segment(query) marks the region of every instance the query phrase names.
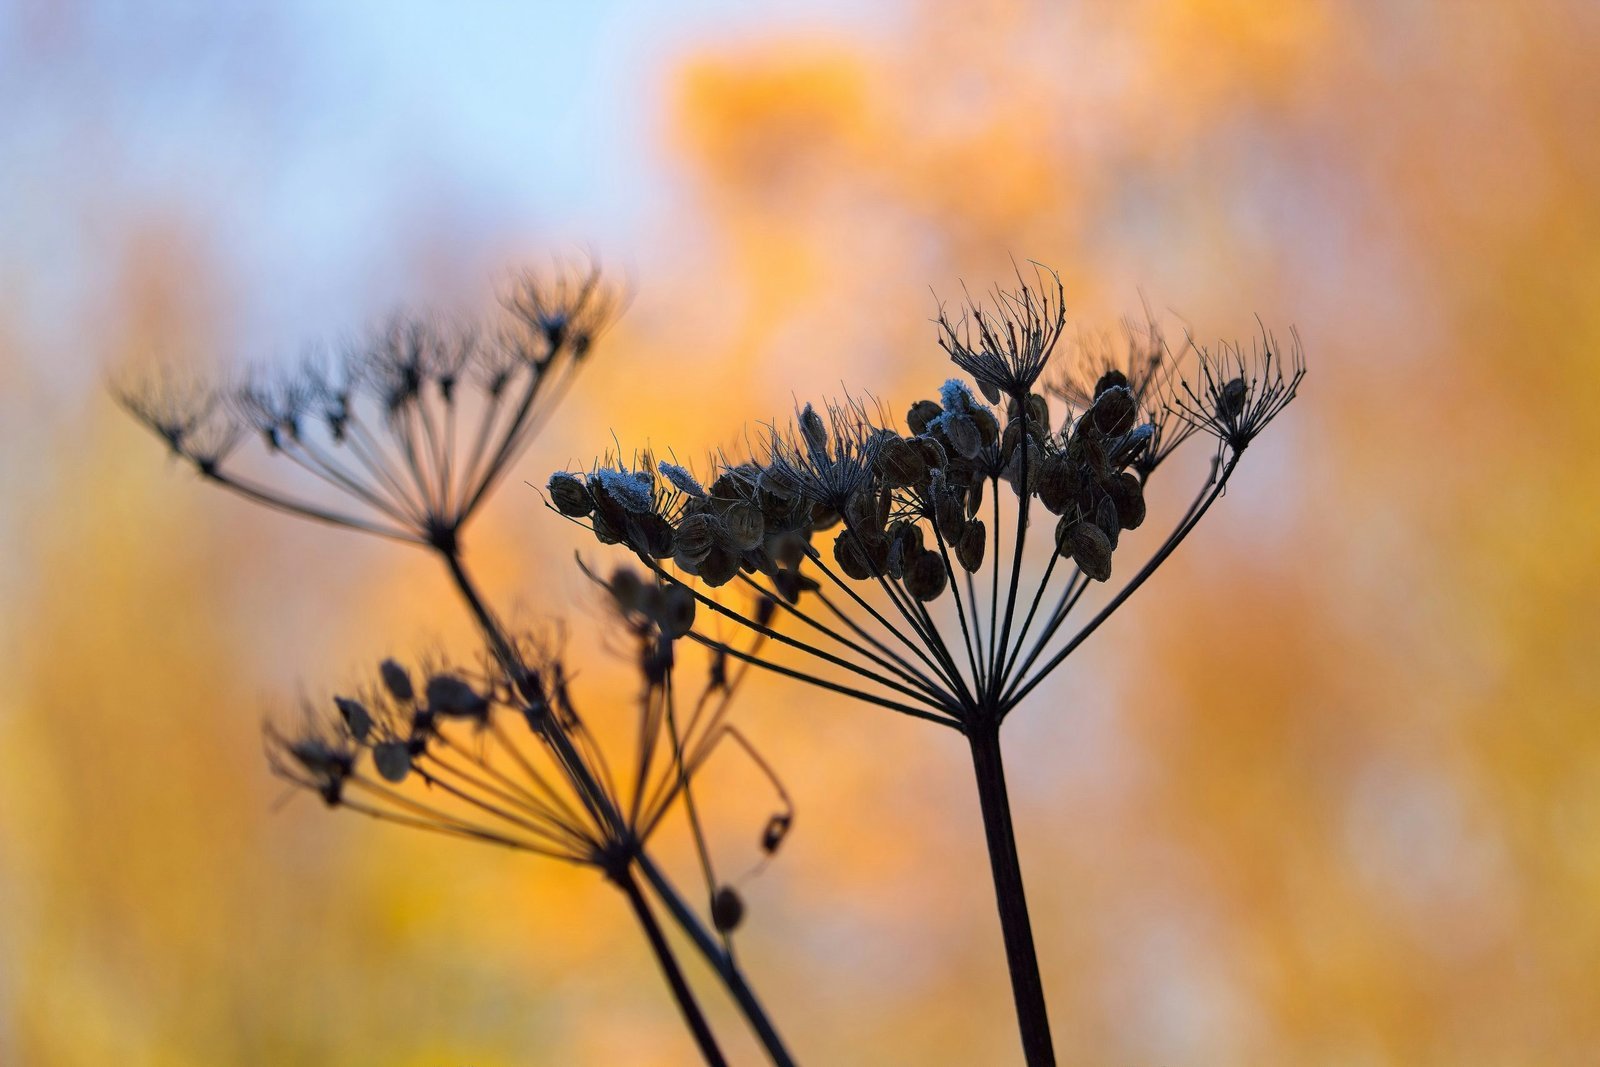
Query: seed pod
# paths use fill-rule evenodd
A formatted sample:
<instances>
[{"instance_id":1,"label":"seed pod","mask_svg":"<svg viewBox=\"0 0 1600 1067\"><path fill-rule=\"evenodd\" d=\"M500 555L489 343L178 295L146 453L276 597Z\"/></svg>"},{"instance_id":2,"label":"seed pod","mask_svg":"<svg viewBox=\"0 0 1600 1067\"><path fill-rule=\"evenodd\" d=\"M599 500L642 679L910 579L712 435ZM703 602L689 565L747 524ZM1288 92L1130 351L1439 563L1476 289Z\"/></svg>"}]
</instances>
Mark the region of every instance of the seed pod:
<instances>
[{"instance_id":1,"label":"seed pod","mask_svg":"<svg viewBox=\"0 0 1600 1067\"><path fill-rule=\"evenodd\" d=\"M765 528L765 521L762 511L754 505L743 503L735 503L723 512L722 518L731 547L741 552L753 549L761 544Z\"/></svg>"},{"instance_id":2,"label":"seed pod","mask_svg":"<svg viewBox=\"0 0 1600 1067\"><path fill-rule=\"evenodd\" d=\"M406 743L399 741L385 741L373 746L372 751L374 765L381 777L392 783L402 782L407 776L411 768L411 754Z\"/></svg>"},{"instance_id":3,"label":"seed pod","mask_svg":"<svg viewBox=\"0 0 1600 1067\"><path fill-rule=\"evenodd\" d=\"M1111 575L1112 548L1108 538L1095 524L1069 515L1063 515L1057 526L1057 552L1063 556L1072 558L1085 575L1094 580L1105 582Z\"/></svg>"},{"instance_id":4,"label":"seed pod","mask_svg":"<svg viewBox=\"0 0 1600 1067\"><path fill-rule=\"evenodd\" d=\"M1112 437L1127 433L1132 427L1137 414L1137 405L1127 387L1112 387L1099 395L1080 421L1080 425L1089 424L1103 437Z\"/></svg>"},{"instance_id":5,"label":"seed pod","mask_svg":"<svg viewBox=\"0 0 1600 1067\"><path fill-rule=\"evenodd\" d=\"M630 615L644 614L649 606L652 587L647 585L637 571L629 567L617 567L606 586L618 608L623 614Z\"/></svg>"},{"instance_id":6,"label":"seed pod","mask_svg":"<svg viewBox=\"0 0 1600 1067\"><path fill-rule=\"evenodd\" d=\"M984 480L975 478L967 489L966 507L968 516L975 516L982 505L984 489Z\"/></svg>"},{"instance_id":7,"label":"seed pod","mask_svg":"<svg viewBox=\"0 0 1600 1067\"><path fill-rule=\"evenodd\" d=\"M944 412L939 404L930 400L917 401L909 410L905 421L912 434L920 436L926 432L929 423L940 416Z\"/></svg>"},{"instance_id":8,"label":"seed pod","mask_svg":"<svg viewBox=\"0 0 1600 1067\"><path fill-rule=\"evenodd\" d=\"M1067 459L1076 466L1092 471L1100 471L1106 469L1107 461L1103 438L1095 428L1091 416L1086 413L1079 421L1068 441L1065 453Z\"/></svg>"},{"instance_id":9,"label":"seed pod","mask_svg":"<svg viewBox=\"0 0 1600 1067\"><path fill-rule=\"evenodd\" d=\"M739 925L744 917L745 907L738 893L730 886L723 886L717 890L713 897L711 911L714 926L721 933L729 933Z\"/></svg>"},{"instance_id":10,"label":"seed pod","mask_svg":"<svg viewBox=\"0 0 1600 1067\"><path fill-rule=\"evenodd\" d=\"M663 559L673 555L675 535L672 525L663 516L652 513L631 516L630 527L633 535L629 540L630 545L641 549L653 558Z\"/></svg>"},{"instance_id":11,"label":"seed pod","mask_svg":"<svg viewBox=\"0 0 1600 1067\"><path fill-rule=\"evenodd\" d=\"M679 523L675 533L674 544L675 560L682 566L694 567L704 560L716 543L727 535L720 520L708 512L699 512L685 515Z\"/></svg>"},{"instance_id":12,"label":"seed pod","mask_svg":"<svg viewBox=\"0 0 1600 1067\"><path fill-rule=\"evenodd\" d=\"M430 710L435 714L450 717L486 720L490 703L461 678L453 674L441 673L430 677L425 688L425 697Z\"/></svg>"},{"instance_id":13,"label":"seed pod","mask_svg":"<svg viewBox=\"0 0 1600 1067\"><path fill-rule=\"evenodd\" d=\"M803 487L792 475L786 467L779 465L762 467L757 479L757 485L763 491L785 500L792 500L802 495ZM736 492L730 492L728 496L734 496ZM716 493L718 497L724 494Z\"/></svg>"},{"instance_id":14,"label":"seed pod","mask_svg":"<svg viewBox=\"0 0 1600 1067\"><path fill-rule=\"evenodd\" d=\"M887 564L889 542L887 537L871 534L859 535L849 530L842 530L834 541L834 557L848 576L859 581L883 574Z\"/></svg>"},{"instance_id":15,"label":"seed pod","mask_svg":"<svg viewBox=\"0 0 1600 1067\"><path fill-rule=\"evenodd\" d=\"M1137 476L1126 472L1121 472L1113 479L1105 483L1105 488L1115 505L1120 524L1123 529L1137 529L1146 518L1146 506L1142 486Z\"/></svg>"},{"instance_id":16,"label":"seed pod","mask_svg":"<svg viewBox=\"0 0 1600 1067\"><path fill-rule=\"evenodd\" d=\"M1114 387L1129 388L1130 382L1122 371L1112 368L1105 371L1097 381L1094 390L1094 395L1097 399L1101 394Z\"/></svg>"},{"instance_id":17,"label":"seed pod","mask_svg":"<svg viewBox=\"0 0 1600 1067\"><path fill-rule=\"evenodd\" d=\"M698 574L709 587L719 587L732 580L739 572L741 559L739 555L722 546L715 546L699 564Z\"/></svg>"},{"instance_id":18,"label":"seed pod","mask_svg":"<svg viewBox=\"0 0 1600 1067\"><path fill-rule=\"evenodd\" d=\"M947 455L942 445L936 440L930 437L918 436L910 439L910 444L918 451L926 465L932 470L942 470L946 465L948 460Z\"/></svg>"},{"instance_id":19,"label":"seed pod","mask_svg":"<svg viewBox=\"0 0 1600 1067\"><path fill-rule=\"evenodd\" d=\"M940 534L949 542L961 537L968 520L961 493L947 489L935 498L935 519Z\"/></svg>"},{"instance_id":20,"label":"seed pod","mask_svg":"<svg viewBox=\"0 0 1600 1067\"><path fill-rule=\"evenodd\" d=\"M1101 496L1096 506L1094 517L1094 523L1106 536L1113 551L1117 547L1121 528L1118 513L1114 503L1109 496Z\"/></svg>"},{"instance_id":21,"label":"seed pod","mask_svg":"<svg viewBox=\"0 0 1600 1067\"><path fill-rule=\"evenodd\" d=\"M956 547L956 555L961 566L970 573L976 572L983 563L986 541L986 527L982 520L973 520L967 524Z\"/></svg>"},{"instance_id":22,"label":"seed pod","mask_svg":"<svg viewBox=\"0 0 1600 1067\"><path fill-rule=\"evenodd\" d=\"M673 584L661 589L659 603L655 614L656 622L664 637L674 639L687 635L693 627L697 605L694 595L684 586Z\"/></svg>"},{"instance_id":23,"label":"seed pod","mask_svg":"<svg viewBox=\"0 0 1600 1067\"><path fill-rule=\"evenodd\" d=\"M1225 421L1236 418L1244 411L1248 397L1248 387L1243 377L1237 377L1226 383L1219 392L1217 402L1217 415Z\"/></svg>"},{"instance_id":24,"label":"seed pod","mask_svg":"<svg viewBox=\"0 0 1600 1067\"><path fill-rule=\"evenodd\" d=\"M929 468L920 451L908 442L897 436L889 436L882 441L874 456L874 466L889 488L905 488L921 484L928 476Z\"/></svg>"},{"instance_id":25,"label":"seed pod","mask_svg":"<svg viewBox=\"0 0 1600 1067\"><path fill-rule=\"evenodd\" d=\"M385 687L394 699L401 702L410 702L413 698L414 692L409 672L393 658L383 660L379 668L381 679Z\"/></svg>"},{"instance_id":26,"label":"seed pod","mask_svg":"<svg viewBox=\"0 0 1600 1067\"><path fill-rule=\"evenodd\" d=\"M953 413L943 419L940 424L951 447L959 455L968 459L975 458L983 446L983 437L976 423L967 414Z\"/></svg>"},{"instance_id":27,"label":"seed pod","mask_svg":"<svg viewBox=\"0 0 1600 1067\"><path fill-rule=\"evenodd\" d=\"M1136 427L1106 444L1107 462L1112 468L1121 468L1134 461L1148 447L1154 436L1154 426L1148 423Z\"/></svg>"},{"instance_id":28,"label":"seed pod","mask_svg":"<svg viewBox=\"0 0 1600 1067\"><path fill-rule=\"evenodd\" d=\"M1027 400L1028 421L1029 431L1036 434L1041 427L1047 428L1049 419L1048 404L1044 397L1037 393L1030 393ZM1018 417L1020 409L1016 399L1012 397L1007 406L1007 415L1008 425L1013 422L1022 425Z\"/></svg>"},{"instance_id":29,"label":"seed pod","mask_svg":"<svg viewBox=\"0 0 1600 1067\"><path fill-rule=\"evenodd\" d=\"M1037 477L1037 491L1041 504L1050 512L1060 514L1065 510L1081 486L1079 470L1062 455L1049 455L1041 462Z\"/></svg>"},{"instance_id":30,"label":"seed pod","mask_svg":"<svg viewBox=\"0 0 1600 1067\"><path fill-rule=\"evenodd\" d=\"M706 494L704 489L690 471L679 465L662 461L658 463L658 471L678 490L695 499L703 499Z\"/></svg>"},{"instance_id":31,"label":"seed pod","mask_svg":"<svg viewBox=\"0 0 1600 1067\"><path fill-rule=\"evenodd\" d=\"M993 412L986 408L976 407L970 413L970 417L978 429L983 445L993 445L998 441L1000 433L1000 425Z\"/></svg>"},{"instance_id":32,"label":"seed pod","mask_svg":"<svg viewBox=\"0 0 1600 1067\"><path fill-rule=\"evenodd\" d=\"M938 552L924 551L909 562L905 569L904 582L907 591L920 602L929 602L936 599L945 590L948 580L948 574L941 556Z\"/></svg>"},{"instance_id":33,"label":"seed pod","mask_svg":"<svg viewBox=\"0 0 1600 1067\"><path fill-rule=\"evenodd\" d=\"M976 380L979 390L989 403L994 404L998 404L1002 395L999 388L991 382L981 378Z\"/></svg>"},{"instance_id":34,"label":"seed pod","mask_svg":"<svg viewBox=\"0 0 1600 1067\"><path fill-rule=\"evenodd\" d=\"M884 526L886 517L880 501L879 494L868 488L857 491L846 504L844 516L847 526L851 529L864 534L881 532Z\"/></svg>"},{"instance_id":35,"label":"seed pod","mask_svg":"<svg viewBox=\"0 0 1600 1067\"><path fill-rule=\"evenodd\" d=\"M587 517L593 509L594 503L588 490L581 479L567 472L558 472L551 475L547 485L547 490L556 509L563 515L575 518Z\"/></svg>"},{"instance_id":36,"label":"seed pod","mask_svg":"<svg viewBox=\"0 0 1600 1067\"><path fill-rule=\"evenodd\" d=\"M890 575L896 578L902 577L908 563L913 560L924 551L922 530L916 523L897 520L889 529L890 547L887 562L887 568Z\"/></svg>"},{"instance_id":37,"label":"seed pod","mask_svg":"<svg viewBox=\"0 0 1600 1067\"><path fill-rule=\"evenodd\" d=\"M804 525L808 523L813 530L819 531L828 529L840 522L842 517L838 511L824 502L818 501L812 504L805 518L796 518L792 524Z\"/></svg>"},{"instance_id":38,"label":"seed pod","mask_svg":"<svg viewBox=\"0 0 1600 1067\"><path fill-rule=\"evenodd\" d=\"M775 853L792 827L792 815L788 813L780 813L772 816L768 821L763 831L760 844L763 853L770 856Z\"/></svg>"},{"instance_id":39,"label":"seed pod","mask_svg":"<svg viewBox=\"0 0 1600 1067\"><path fill-rule=\"evenodd\" d=\"M346 727L357 742L364 742L369 735L373 725L373 719L364 705L358 701L342 697L335 697L336 707Z\"/></svg>"},{"instance_id":40,"label":"seed pod","mask_svg":"<svg viewBox=\"0 0 1600 1067\"><path fill-rule=\"evenodd\" d=\"M827 429L823 419L816 412L811 404L808 402L798 418L799 429L808 451L815 455L826 457L828 449L828 440Z\"/></svg>"}]
</instances>

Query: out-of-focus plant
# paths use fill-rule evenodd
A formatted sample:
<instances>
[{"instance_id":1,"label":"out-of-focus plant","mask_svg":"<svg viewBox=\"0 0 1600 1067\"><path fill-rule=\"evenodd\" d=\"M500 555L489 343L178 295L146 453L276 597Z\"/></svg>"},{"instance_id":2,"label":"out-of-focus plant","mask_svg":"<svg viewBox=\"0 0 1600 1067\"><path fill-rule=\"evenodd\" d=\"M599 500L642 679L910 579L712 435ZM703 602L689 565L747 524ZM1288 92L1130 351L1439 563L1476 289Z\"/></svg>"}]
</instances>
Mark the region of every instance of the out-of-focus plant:
<instances>
[{"instance_id":1,"label":"out-of-focus plant","mask_svg":"<svg viewBox=\"0 0 1600 1067\"><path fill-rule=\"evenodd\" d=\"M965 738L971 752L1022 1041L1029 1063L1053 1063L1053 1048L1010 812L998 731L1006 717L1160 568L1224 492L1247 448L1294 397L1305 372L1297 336L1286 349L1268 333L1250 350L1231 345L1213 353L1188 344L1193 366L1181 374L1154 326L1115 360L1094 352L1046 377L1066 324L1062 283L1043 268L986 303L970 301L961 317L938 316L938 343L977 386L983 401L959 378L910 408L903 433L866 404L848 397L819 411L807 404L789 429L766 428L749 460L720 459L706 485L678 464L601 462L585 473L558 472L547 484L552 508L590 528L601 542L625 545L664 582L689 591L705 609L797 654L799 661L737 649L703 625L690 636L713 650L867 703L953 729ZM1200 434L1216 442L1214 461L1191 503L1124 584L1086 620L1074 614L1093 584L1109 582L1121 538L1144 523L1151 477L1179 445ZM709 590L742 586L790 620L790 627L743 613ZM1023 586L1031 530L1045 525L1048 559L1034 588ZM1068 406L1058 422L1044 388Z\"/></svg>"},{"instance_id":2,"label":"out-of-focus plant","mask_svg":"<svg viewBox=\"0 0 1600 1067\"><path fill-rule=\"evenodd\" d=\"M727 704L737 686L717 654L707 686L686 718L679 715L674 694L675 643L693 623L695 599L620 572L609 583L611 598L637 643L643 689L631 776L621 780L572 702L559 655L513 635L495 615L463 562L462 531L533 437L622 303L618 292L593 271L522 278L505 299L509 319L492 334L403 318L335 359L308 362L292 374L255 375L232 387L213 387L167 375L119 390L122 405L208 481L274 510L427 548L444 562L487 643L486 663L474 676L450 667L431 671L419 692L404 666L386 661L377 686L335 700L329 714L309 713L296 728L268 727L268 757L274 771L340 807L383 819L595 867L627 897L702 1053L710 1064L726 1062L640 886L641 877L725 985L775 1064L793 1061L734 958L730 939L744 909L734 889L715 883L691 789L691 778L722 741L733 738L771 778L765 763L726 721ZM690 819L706 877L709 928L646 851L646 841L680 799ZM777 848L793 817L785 808L769 822L761 844L768 854ZM401 787L409 780L437 795L430 802ZM243 452L252 435L263 446L253 465Z\"/></svg>"}]
</instances>

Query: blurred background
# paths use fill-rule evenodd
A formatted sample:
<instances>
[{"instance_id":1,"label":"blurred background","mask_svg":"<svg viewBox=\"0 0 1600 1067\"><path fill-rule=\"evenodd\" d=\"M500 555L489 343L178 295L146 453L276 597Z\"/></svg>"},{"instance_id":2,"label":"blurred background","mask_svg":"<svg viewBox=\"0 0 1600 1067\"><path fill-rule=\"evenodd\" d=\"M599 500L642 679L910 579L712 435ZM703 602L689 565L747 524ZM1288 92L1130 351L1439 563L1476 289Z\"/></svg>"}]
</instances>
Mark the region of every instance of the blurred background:
<instances>
[{"instance_id":1,"label":"blurred background","mask_svg":"<svg viewBox=\"0 0 1600 1067\"><path fill-rule=\"evenodd\" d=\"M669 5L141 4L8 0L0 14L0 665L0 1060L18 1065L692 1063L694 1053L620 899L593 874L329 814L270 779L260 753L260 716L345 683L384 655L469 646L470 629L426 555L266 513L204 487L108 399L108 377L165 362L206 369L296 356L307 343L353 335L398 307L483 310L509 269L587 253L631 280L635 302L517 471L533 484L622 440L697 455L844 383L902 411L950 375L933 339L934 297L987 286L1030 257L1061 269L1075 323L1110 330L1143 299L1209 340L1298 325L1313 367L1302 397L1251 452L1227 497L1164 570L1007 727L1018 833L1062 1061L1101 1064L1571 1064L1600 1062L1600 277L1600 10L1594 4L1193 0L767 5L708 0ZM1019 1056L966 754L954 736L763 680L739 711L797 799L797 828L774 865L738 883L750 907L741 956L801 1059L813 1063L1001 1063ZM476 526L470 556L502 607L568 617L594 706L614 694L574 549L609 560L513 478ZM725 869L748 868L771 800L736 774L708 783ZM725 1004L712 1014L741 1063L755 1056Z\"/></svg>"}]
</instances>

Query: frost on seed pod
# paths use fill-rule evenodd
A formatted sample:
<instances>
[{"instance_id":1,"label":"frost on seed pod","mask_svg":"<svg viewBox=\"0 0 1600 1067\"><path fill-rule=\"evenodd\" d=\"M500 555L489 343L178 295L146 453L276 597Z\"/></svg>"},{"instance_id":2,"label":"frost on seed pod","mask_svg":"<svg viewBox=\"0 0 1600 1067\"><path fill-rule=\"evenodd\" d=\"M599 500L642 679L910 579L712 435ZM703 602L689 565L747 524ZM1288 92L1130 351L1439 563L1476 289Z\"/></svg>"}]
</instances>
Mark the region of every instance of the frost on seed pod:
<instances>
[{"instance_id":1,"label":"frost on seed pod","mask_svg":"<svg viewBox=\"0 0 1600 1067\"><path fill-rule=\"evenodd\" d=\"M1104 532L1094 523L1063 514L1057 528L1057 550L1063 556L1070 557L1086 576L1097 581L1107 581L1111 575L1112 546Z\"/></svg>"},{"instance_id":2,"label":"frost on seed pod","mask_svg":"<svg viewBox=\"0 0 1600 1067\"><path fill-rule=\"evenodd\" d=\"M744 916L745 908L740 896L732 887L724 886L717 890L713 897L711 908L713 922L719 933L729 933L739 926Z\"/></svg>"},{"instance_id":3,"label":"frost on seed pod","mask_svg":"<svg viewBox=\"0 0 1600 1067\"><path fill-rule=\"evenodd\" d=\"M580 479L570 473L558 472L551 476L547 485L547 490L556 509L563 515L574 518L585 518L593 511L593 501L588 490Z\"/></svg>"}]
</instances>

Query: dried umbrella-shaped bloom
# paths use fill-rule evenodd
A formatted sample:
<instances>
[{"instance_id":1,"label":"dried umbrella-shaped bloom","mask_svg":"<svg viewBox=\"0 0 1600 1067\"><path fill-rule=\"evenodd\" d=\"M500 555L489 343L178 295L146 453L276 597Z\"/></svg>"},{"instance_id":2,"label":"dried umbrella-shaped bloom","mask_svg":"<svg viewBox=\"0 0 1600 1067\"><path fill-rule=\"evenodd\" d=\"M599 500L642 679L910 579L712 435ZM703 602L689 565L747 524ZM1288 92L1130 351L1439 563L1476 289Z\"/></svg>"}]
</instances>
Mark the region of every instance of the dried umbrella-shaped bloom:
<instances>
[{"instance_id":1,"label":"dried umbrella-shaped bloom","mask_svg":"<svg viewBox=\"0 0 1600 1067\"><path fill-rule=\"evenodd\" d=\"M971 748L1025 1051L1031 1063L1051 1062L1053 1053L1012 830L998 737L1003 720L1169 557L1225 489L1246 446L1293 398L1305 371L1295 336L1287 359L1270 336L1249 358L1233 348L1219 358L1200 351L1197 373L1174 388L1158 330L1131 343L1126 363L1077 367L1051 383L1071 407L1058 425L1046 397L1033 390L1057 344L1064 320L1059 282L1054 276L966 313L974 328L965 331L939 316L940 343L997 407L983 403L958 379L908 411L905 433L877 424L859 404L803 409L788 433L772 429L754 461L722 463L707 487L677 469L607 465L583 475L559 473L549 483L553 506L607 542L625 544L662 579L691 589L705 613L731 619L793 653L782 658L735 649L707 629L690 635L719 652L860 700L956 729ZM1068 627L1092 585L1111 581L1124 535L1143 526L1152 474L1175 448L1199 430L1218 438L1219 454L1189 507L1098 611ZM711 591L736 581L790 624L744 614ZM1028 532L1045 529L1043 567L1027 565Z\"/></svg>"},{"instance_id":2,"label":"dried umbrella-shaped bloom","mask_svg":"<svg viewBox=\"0 0 1600 1067\"><path fill-rule=\"evenodd\" d=\"M511 320L494 332L445 328L422 320L399 319L326 364L310 361L295 372L257 375L232 390L178 387L167 381L121 392L122 403L204 477L242 496L292 514L453 552L461 529L531 440L544 414L563 392L596 338L617 310L618 295L594 273L544 282L528 276L506 298ZM300 481L265 480L226 462L247 430L255 434L267 456L299 470Z\"/></svg>"},{"instance_id":3,"label":"dried umbrella-shaped bloom","mask_svg":"<svg viewBox=\"0 0 1600 1067\"><path fill-rule=\"evenodd\" d=\"M593 271L544 279L525 274L504 300L511 321L493 333L444 329L419 320L399 319L331 364L307 363L298 373L259 377L231 390L177 384L170 376L119 392L121 403L209 481L276 510L429 548L442 558L506 678L527 681L532 670L491 610L463 563L462 530L530 441L544 414L561 395L620 306L620 295ZM632 862L724 983L775 1063L793 1062L726 945L720 946L641 846ZM538 733L569 787L613 827L625 826L602 773L554 717ZM297 481L267 480L239 469L234 457L251 428L268 459L285 460L302 475Z\"/></svg>"},{"instance_id":4,"label":"dried umbrella-shaped bloom","mask_svg":"<svg viewBox=\"0 0 1600 1067\"><path fill-rule=\"evenodd\" d=\"M707 899L719 933L726 941L745 911L736 889L717 881L692 801L691 782L719 748L729 741L771 779L781 808L766 821L759 843L764 855L775 853L793 820L788 796L765 762L727 719L734 689L718 661L690 707L679 707L674 642L694 621L694 600L679 588L659 586L623 569L608 582L610 595L631 638L633 662L641 680L633 730L634 751L614 760L578 709L563 659L531 639L516 642L526 672L513 682L491 652L479 670L444 666L416 673L390 659L381 664L376 681L322 709L304 708L298 722L265 727L268 761L278 776L317 795L327 805L383 821L595 868L625 895L710 1062L722 1062L716 1045L636 877L636 863L646 843L680 802L689 812L708 885ZM602 806L578 787L543 738L554 728L571 737L597 771L610 806Z\"/></svg>"}]
</instances>

